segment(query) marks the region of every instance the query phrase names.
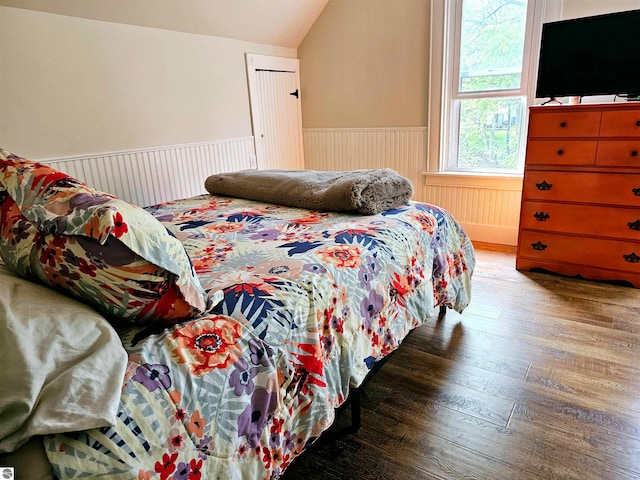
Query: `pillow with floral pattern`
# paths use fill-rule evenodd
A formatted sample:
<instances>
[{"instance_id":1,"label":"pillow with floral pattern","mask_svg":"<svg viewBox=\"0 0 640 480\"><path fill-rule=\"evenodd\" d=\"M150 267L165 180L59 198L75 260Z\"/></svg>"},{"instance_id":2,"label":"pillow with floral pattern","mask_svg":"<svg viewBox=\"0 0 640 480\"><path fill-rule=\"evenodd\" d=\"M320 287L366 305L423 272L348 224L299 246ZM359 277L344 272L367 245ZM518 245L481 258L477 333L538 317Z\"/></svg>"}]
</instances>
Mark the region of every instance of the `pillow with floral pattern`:
<instances>
[{"instance_id":1,"label":"pillow with floral pattern","mask_svg":"<svg viewBox=\"0 0 640 480\"><path fill-rule=\"evenodd\" d=\"M208 300L183 245L156 219L144 209L97 190L51 167L22 158L0 149L0 257L17 274L65 291L91 305L106 316L141 323L176 323L199 315L206 310Z\"/></svg>"}]
</instances>

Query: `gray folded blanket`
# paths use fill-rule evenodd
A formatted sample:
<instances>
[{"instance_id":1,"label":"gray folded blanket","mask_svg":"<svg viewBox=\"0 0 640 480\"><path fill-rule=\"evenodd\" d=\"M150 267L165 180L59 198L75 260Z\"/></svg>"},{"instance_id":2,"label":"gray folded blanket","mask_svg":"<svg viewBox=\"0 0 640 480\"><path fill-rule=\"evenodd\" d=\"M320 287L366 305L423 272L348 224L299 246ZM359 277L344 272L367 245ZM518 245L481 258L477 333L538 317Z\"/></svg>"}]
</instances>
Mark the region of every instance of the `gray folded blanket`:
<instances>
[{"instance_id":1,"label":"gray folded blanket","mask_svg":"<svg viewBox=\"0 0 640 480\"><path fill-rule=\"evenodd\" d=\"M330 211L352 211L368 215L376 214L403 205L409 201L413 194L413 186L409 180L390 169L364 169L349 171L280 170L249 170L211 175L205 180L205 188L211 194L229 196L313 210Z\"/></svg>"}]
</instances>

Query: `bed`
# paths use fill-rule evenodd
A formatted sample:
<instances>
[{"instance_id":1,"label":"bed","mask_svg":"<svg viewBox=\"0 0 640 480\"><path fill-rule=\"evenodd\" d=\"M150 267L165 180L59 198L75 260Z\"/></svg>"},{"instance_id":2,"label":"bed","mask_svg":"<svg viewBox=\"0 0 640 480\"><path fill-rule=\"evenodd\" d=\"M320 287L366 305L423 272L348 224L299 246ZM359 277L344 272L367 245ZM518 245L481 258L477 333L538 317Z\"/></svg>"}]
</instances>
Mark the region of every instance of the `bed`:
<instances>
[{"instance_id":1,"label":"bed","mask_svg":"<svg viewBox=\"0 0 640 480\"><path fill-rule=\"evenodd\" d=\"M0 151L0 254L5 265L0 270L0 280L15 296L0 299L5 310L4 343L0 361L16 366L2 373L3 394L12 393L0 405L0 451L10 452L35 442L45 452L55 478L164 479L275 479L333 423L336 413L376 364L397 349L411 330L436 317L441 307L462 311L470 301L470 283L475 261L472 242L448 212L436 206L410 201L374 215L306 209L210 194L172 201L143 209L93 189L49 167ZM40 310L17 308L18 291L26 304L40 304ZM39 335L25 342L21 329L38 329ZM36 364L52 369L33 379ZM33 352L48 351L47 362ZM51 338L61 338L59 349Z\"/></svg>"}]
</instances>

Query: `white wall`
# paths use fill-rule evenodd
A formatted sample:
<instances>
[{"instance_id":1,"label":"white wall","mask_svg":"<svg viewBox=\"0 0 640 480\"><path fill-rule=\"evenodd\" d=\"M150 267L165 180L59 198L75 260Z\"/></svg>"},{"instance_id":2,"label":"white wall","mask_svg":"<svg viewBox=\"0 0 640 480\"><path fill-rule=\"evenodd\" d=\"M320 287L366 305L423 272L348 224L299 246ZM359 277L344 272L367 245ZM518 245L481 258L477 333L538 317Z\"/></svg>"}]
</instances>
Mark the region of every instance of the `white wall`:
<instances>
[{"instance_id":1,"label":"white wall","mask_svg":"<svg viewBox=\"0 0 640 480\"><path fill-rule=\"evenodd\" d=\"M0 146L17 154L35 159L99 153L154 146L238 138L252 135L244 52L289 57L296 57L296 50L229 39L77 18L0 6Z\"/></svg>"},{"instance_id":2,"label":"white wall","mask_svg":"<svg viewBox=\"0 0 640 480\"><path fill-rule=\"evenodd\" d=\"M310 128L415 127L426 126L428 107L427 102L429 46L429 0L330 0L298 48L301 70L301 88L303 96L303 127Z\"/></svg>"},{"instance_id":3,"label":"white wall","mask_svg":"<svg viewBox=\"0 0 640 480\"><path fill-rule=\"evenodd\" d=\"M640 0L562 0L562 19L576 18L627 10L640 9Z\"/></svg>"}]
</instances>

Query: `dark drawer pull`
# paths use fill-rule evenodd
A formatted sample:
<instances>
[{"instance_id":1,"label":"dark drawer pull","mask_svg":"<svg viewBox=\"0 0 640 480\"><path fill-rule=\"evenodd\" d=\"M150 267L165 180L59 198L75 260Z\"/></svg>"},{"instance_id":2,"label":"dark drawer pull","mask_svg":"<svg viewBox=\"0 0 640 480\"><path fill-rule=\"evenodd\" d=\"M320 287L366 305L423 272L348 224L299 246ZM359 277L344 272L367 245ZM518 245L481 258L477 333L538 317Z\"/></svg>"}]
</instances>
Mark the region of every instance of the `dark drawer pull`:
<instances>
[{"instance_id":1,"label":"dark drawer pull","mask_svg":"<svg viewBox=\"0 0 640 480\"><path fill-rule=\"evenodd\" d=\"M640 231L640 219L639 219L634 222L628 222L627 226L628 225L630 229Z\"/></svg>"},{"instance_id":2,"label":"dark drawer pull","mask_svg":"<svg viewBox=\"0 0 640 480\"><path fill-rule=\"evenodd\" d=\"M630 253L632 254L623 254L623 257L626 262L632 263L636 263L640 262L640 256L636 255L635 252Z\"/></svg>"},{"instance_id":3,"label":"dark drawer pull","mask_svg":"<svg viewBox=\"0 0 640 480\"><path fill-rule=\"evenodd\" d=\"M631 156L634 157L638 156L638 151L635 151L635 150L631 152Z\"/></svg>"},{"instance_id":4,"label":"dark drawer pull","mask_svg":"<svg viewBox=\"0 0 640 480\"><path fill-rule=\"evenodd\" d=\"M567 123L563 121L563 122L560 123L560 127L563 128L565 128L567 125Z\"/></svg>"},{"instance_id":5,"label":"dark drawer pull","mask_svg":"<svg viewBox=\"0 0 640 480\"><path fill-rule=\"evenodd\" d=\"M535 212L533 215L534 218L538 221L543 222L549 219L550 217L549 213L547 213L540 211L542 212Z\"/></svg>"},{"instance_id":6,"label":"dark drawer pull","mask_svg":"<svg viewBox=\"0 0 640 480\"><path fill-rule=\"evenodd\" d=\"M558 150L557 153L559 156L563 155L564 153L565 152L561 149L562 150Z\"/></svg>"},{"instance_id":7,"label":"dark drawer pull","mask_svg":"<svg viewBox=\"0 0 640 480\"><path fill-rule=\"evenodd\" d=\"M536 184L536 188L539 190L543 191L547 191L551 189L553 185L548 183L544 180L542 181L544 182L538 183ZM639 193L635 194L640 196L640 192Z\"/></svg>"},{"instance_id":8,"label":"dark drawer pull","mask_svg":"<svg viewBox=\"0 0 640 480\"><path fill-rule=\"evenodd\" d=\"M640 188L633 188L632 191L635 196L640 196Z\"/></svg>"},{"instance_id":9,"label":"dark drawer pull","mask_svg":"<svg viewBox=\"0 0 640 480\"><path fill-rule=\"evenodd\" d=\"M545 250L548 246L549 245L544 244L540 241L536 242L538 243L532 243L531 245L534 250L541 251Z\"/></svg>"},{"instance_id":10,"label":"dark drawer pull","mask_svg":"<svg viewBox=\"0 0 640 480\"><path fill-rule=\"evenodd\" d=\"M636 123L636 125L640 127L640 121L639 119Z\"/></svg>"}]
</instances>

